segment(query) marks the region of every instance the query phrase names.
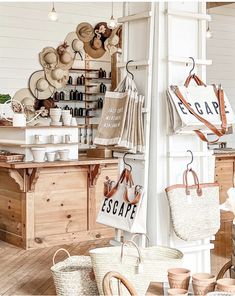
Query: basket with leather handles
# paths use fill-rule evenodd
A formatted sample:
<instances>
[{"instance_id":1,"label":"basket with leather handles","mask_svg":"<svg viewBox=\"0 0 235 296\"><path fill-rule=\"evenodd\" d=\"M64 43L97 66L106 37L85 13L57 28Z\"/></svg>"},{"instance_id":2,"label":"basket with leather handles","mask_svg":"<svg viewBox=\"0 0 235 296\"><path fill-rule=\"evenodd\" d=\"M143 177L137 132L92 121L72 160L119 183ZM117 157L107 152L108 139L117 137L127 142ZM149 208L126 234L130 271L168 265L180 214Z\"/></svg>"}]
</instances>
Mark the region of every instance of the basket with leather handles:
<instances>
[{"instance_id":1,"label":"basket with leather handles","mask_svg":"<svg viewBox=\"0 0 235 296\"><path fill-rule=\"evenodd\" d=\"M123 230L133 233L139 232L140 233L146 233L146 203L144 197L144 191L142 186L135 185L133 181L131 171L127 169L124 169L121 174L117 182L114 182L109 179L108 178L104 184L104 198L101 204L99 212L96 221L99 223Z\"/></svg>"},{"instance_id":2,"label":"basket with leather handles","mask_svg":"<svg viewBox=\"0 0 235 296\"><path fill-rule=\"evenodd\" d=\"M173 248L168 247L164 246L156 245L154 246L141 247L140 249L143 260L144 270L148 270L149 276L152 282L168 282L167 273L168 275L167 269L181 267L183 262L183 254L180 250ZM132 241L144 234L134 234L129 240ZM150 241L149 236L145 235L149 243Z\"/></svg>"},{"instance_id":3,"label":"basket with leather handles","mask_svg":"<svg viewBox=\"0 0 235 296\"><path fill-rule=\"evenodd\" d=\"M183 175L183 183L169 186L165 189L168 198L172 222L174 231L179 238L186 241L192 241L207 238L215 234L219 230L220 226L219 192L219 185L216 183L200 183L196 172L191 169L187 169ZM193 185L189 185L188 178L189 173L192 174L194 183Z\"/></svg>"},{"instance_id":4,"label":"basket with leather handles","mask_svg":"<svg viewBox=\"0 0 235 296\"><path fill-rule=\"evenodd\" d=\"M103 289L102 285L104 277L108 272L113 271L117 272L123 275L135 288L137 295L145 295L151 280L151 275L149 270L145 268L143 259L142 252L136 244L135 242L128 241L119 246L115 247L111 247L97 248L89 251L91 258L92 264L94 271L97 284L100 295L103 295ZM113 294L118 296L118 281L113 286ZM128 295L127 291L123 291L123 295Z\"/></svg>"},{"instance_id":5,"label":"basket with leather handles","mask_svg":"<svg viewBox=\"0 0 235 296\"><path fill-rule=\"evenodd\" d=\"M169 115L172 131L176 133L185 132L190 132L194 131L200 138L203 141L211 143L215 143L225 134L228 129L235 121L234 114L228 99L221 86L217 87L216 85L206 85L197 75L193 74L188 76L183 86L179 86L173 85L168 88L167 94ZM209 140L205 134L206 133L210 133L216 136L216 140ZM194 81L197 85L190 85L190 81Z\"/></svg>"}]
</instances>

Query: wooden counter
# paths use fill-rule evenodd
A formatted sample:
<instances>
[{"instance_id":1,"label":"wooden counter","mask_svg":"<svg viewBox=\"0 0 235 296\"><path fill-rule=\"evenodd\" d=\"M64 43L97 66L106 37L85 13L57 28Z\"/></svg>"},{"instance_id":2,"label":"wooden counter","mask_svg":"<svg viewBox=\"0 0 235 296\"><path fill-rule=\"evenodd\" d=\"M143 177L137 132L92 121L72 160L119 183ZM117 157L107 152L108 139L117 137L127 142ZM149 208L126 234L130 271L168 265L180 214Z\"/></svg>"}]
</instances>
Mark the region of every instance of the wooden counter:
<instances>
[{"instance_id":1,"label":"wooden counter","mask_svg":"<svg viewBox=\"0 0 235 296\"><path fill-rule=\"evenodd\" d=\"M218 273L221 267L228 261L231 256L232 252L232 244L231 240L232 230L232 221L234 217L232 213L230 212L221 211L221 223L220 230L216 233L214 244L214 248L211 252L213 256L212 256L211 260L212 266L212 271L214 274ZM219 184L220 192L220 203L224 203L227 198L227 190L234 186L234 177L235 157L235 153L227 152L227 153L215 154L216 159L215 160L215 181Z\"/></svg>"},{"instance_id":2,"label":"wooden counter","mask_svg":"<svg viewBox=\"0 0 235 296\"><path fill-rule=\"evenodd\" d=\"M108 237L113 237L114 230L96 223L96 217L103 195L103 183L106 176L116 179L117 175L118 159L98 159L81 157L79 160L66 162L62 161L39 163L28 162L14 163L0 163L0 239L18 246L28 249L63 244L69 244L74 242L98 239Z\"/></svg>"}]
</instances>

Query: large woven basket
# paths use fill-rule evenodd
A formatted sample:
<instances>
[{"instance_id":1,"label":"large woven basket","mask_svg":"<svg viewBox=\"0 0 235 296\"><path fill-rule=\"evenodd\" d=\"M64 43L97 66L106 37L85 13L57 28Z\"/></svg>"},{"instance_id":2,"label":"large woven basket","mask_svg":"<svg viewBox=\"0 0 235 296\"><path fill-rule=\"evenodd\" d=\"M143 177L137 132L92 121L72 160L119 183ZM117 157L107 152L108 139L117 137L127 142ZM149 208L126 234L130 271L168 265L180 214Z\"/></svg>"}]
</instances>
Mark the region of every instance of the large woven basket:
<instances>
[{"instance_id":1,"label":"large woven basket","mask_svg":"<svg viewBox=\"0 0 235 296\"><path fill-rule=\"evenodd\" d=\"M136 247L127 246L122 253L123 247L112 247L100 248L92 250L90 252L91 259L100 295L103 295L102 286L102 282L104 277L107 272L114 271L121 273L124 276L133 284L139 296L140 295L145 295L147 289L151 281L167 281L167 270L172 267L176 267L181 266L183 255L179 250L163 247L151 247L144 249L139 249L133 241L125 243L130 243Z\"/></svg>"},{"instance_id":2,"label":"large woven basket","mask_svg":"<svg viewBox=\"0 0 235 296\"><path fill-rule=\"evenodd\" d=\"M71 256L67 250L63 249L58 249L55 253L53 257L53 265L51 268L52 273L57 295L62 296L67 296L90 295L98 295L98 291L91 263L90 256ZM55 258L59 251L64 251L69 257L65 260L55 264Z\"/></svg>"}]
</instances>

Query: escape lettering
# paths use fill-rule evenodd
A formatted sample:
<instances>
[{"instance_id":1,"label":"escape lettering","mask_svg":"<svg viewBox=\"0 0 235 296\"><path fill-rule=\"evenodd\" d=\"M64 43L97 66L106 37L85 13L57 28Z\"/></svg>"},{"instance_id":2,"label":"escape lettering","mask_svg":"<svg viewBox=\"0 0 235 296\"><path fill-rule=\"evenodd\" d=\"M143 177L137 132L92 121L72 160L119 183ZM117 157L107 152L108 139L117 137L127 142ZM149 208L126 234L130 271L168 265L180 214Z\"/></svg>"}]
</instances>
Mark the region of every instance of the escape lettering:
<instances>
[{"instance_id":1,"label":"escape lettering","mask_svg":"<svg viewBox=\"0 0 235 296\"><path fill-rule=\"evenodd\" d=\"M134 219L136 212L137 205L128 204L124 202L115 201L112 199L108 199L106 198L103 203L101 210L103 212L109 213L113 215L120 216L128 219L128 218L132 220Z\"/></svg>"},{"instance_id":2,"label":"escape lettering","mask_svg":"<svg viewBox=\"0 0 235 296\"><path fill-rule=\"evenodd\" d=\"M210 102L206 102L196 102L192 104L188 102L188 104L195 110L193 111L197 111L198 114L202 115L206 114L209 115L220 114L218 101L217 103L216 101ZM178 104L183 114L188 115L188 113L189 113L193 114L188 110L187 109L182 102L178 102ZM227 111L225 105L225 113L229 113L228 109Z\"/></svg>"}]
</instances>

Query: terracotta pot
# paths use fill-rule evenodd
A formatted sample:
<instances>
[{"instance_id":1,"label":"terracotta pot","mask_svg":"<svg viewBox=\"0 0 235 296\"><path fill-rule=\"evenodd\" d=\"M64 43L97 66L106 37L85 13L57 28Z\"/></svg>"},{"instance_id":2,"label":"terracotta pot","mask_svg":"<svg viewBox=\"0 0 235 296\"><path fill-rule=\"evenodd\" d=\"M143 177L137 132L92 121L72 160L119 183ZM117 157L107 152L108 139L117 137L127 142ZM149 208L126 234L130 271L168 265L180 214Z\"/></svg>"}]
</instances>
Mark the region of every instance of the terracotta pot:
<instances>
[{"instance_id":1,"label":"terracotta pot","mask_svg":"<svg viewBox=\"0 0 235 296\"><path fill-rule=\"evenodd\" d=\"M174 289L168 289L168 295L176 296L176 295L180 296L184 296L188 295L188 291L184 289L178 289L172 288Z\"/></svg>"},{"instance_id":2,"label":"terracotta pot","mask_svg":"<svg viewBox=\"0 0 235 296\"><path fill-rule=\"evenodd\" d=\"M217 281L217 290L220 291L225 292L229 292L234 294L235 292L235 279L228 278L224 278Z\"/></svg>"},{"instance_id":3,"label":"terracotta pot","mask_svg":"<svg viewBox=\"0 0 235 296\"><path fill-rule=\"evenodd\" d=\"M198 285L193 282L192 283L194 294L195 295L205 295L210 292L212 292L216 289L215 288L216 283L210 284L206 284L208 285L204 284L204 285L200 284Z\"/></svg>"},{"instance_id":4,"label":"terracotta pot","mask_svg":"<svg viewBox=\"0 0 235 296\"><path fill-rule=\"evenodd\" d=\"M190 279L190 270L183 268L174 268L168 270L168 279L170 287L171 288L175 288L188 290L189 283Z\"/></svg>"},{"instance_id":5,"label":"terracotta pot","mask_svg":"<svg viewBox=\"0 0 235 296\"><path fill-rule=\"evenodd\" d=\"M215 276L208 273L197 273L192 276L192 283L195 296L196 295L205 295L210 292L213 292L215 289L216 282L216 278Z\"/></svg>"}]
</instances>

